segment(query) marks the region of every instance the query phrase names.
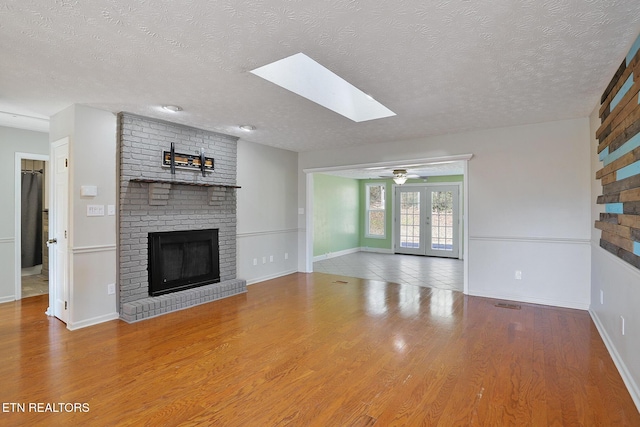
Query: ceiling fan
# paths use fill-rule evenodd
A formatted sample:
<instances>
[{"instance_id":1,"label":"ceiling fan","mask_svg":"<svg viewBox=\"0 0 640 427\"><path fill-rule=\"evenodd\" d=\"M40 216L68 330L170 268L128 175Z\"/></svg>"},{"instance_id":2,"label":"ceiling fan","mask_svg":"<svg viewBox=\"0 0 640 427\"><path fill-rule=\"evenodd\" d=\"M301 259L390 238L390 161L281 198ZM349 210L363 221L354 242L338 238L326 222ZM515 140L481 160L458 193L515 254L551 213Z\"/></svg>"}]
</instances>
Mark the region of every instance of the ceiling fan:
<instances>
[{"instance_id":1,"label":"ceiling fan","mask_svg":"<svg viewBox=\"0 0 640 427\"><path fill-rule=\"evenodd\" d=\"M408 173L407 169L397 168L399 169L393 169L391 175L382 175L379 177L386 178L392 178L396 184L401 185L405 183L407 179L411 179L416 178L425 179L429 178L426 176L422 176L415 174Z\"/></svg>"}]
</instances>

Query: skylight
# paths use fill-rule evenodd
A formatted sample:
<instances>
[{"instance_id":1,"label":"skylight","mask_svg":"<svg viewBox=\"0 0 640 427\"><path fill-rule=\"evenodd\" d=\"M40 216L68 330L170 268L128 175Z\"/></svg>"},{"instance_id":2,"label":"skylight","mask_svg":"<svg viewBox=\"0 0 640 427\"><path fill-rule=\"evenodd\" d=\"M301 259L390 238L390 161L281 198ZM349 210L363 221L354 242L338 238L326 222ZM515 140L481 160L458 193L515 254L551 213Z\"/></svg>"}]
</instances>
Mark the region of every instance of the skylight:
<instances>
[{"instance_id":1,"label":"skylight","mask_svg":"<svg viewBox=\"0 0 640 427\"><path fill-rule=\"evenodd\" d=\"M255 69L250 72L335 112L356 122L360 122L393 116L395 113L337 75L302 53L298 53L291 56Z\"/></svg>"}]
</instances>

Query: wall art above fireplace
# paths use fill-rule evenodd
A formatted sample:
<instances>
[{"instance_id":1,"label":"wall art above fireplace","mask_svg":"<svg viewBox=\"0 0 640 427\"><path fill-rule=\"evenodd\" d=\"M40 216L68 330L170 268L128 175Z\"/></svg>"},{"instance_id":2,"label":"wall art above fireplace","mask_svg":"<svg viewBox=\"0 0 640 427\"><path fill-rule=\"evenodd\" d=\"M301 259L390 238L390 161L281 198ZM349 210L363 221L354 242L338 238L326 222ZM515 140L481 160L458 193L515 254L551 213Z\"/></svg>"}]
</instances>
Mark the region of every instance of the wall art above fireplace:
<instances>
[{"instance_id":1,"label":"wall art above fireplace","mask_svg":"<svg viewBox=\"0 0 640 427\"><path fill-rule=\"evenodd\" d=\"M212 172L214 169L214 158L203 156L200 153L196 154L188 154L169 151L163 151L162 162L163 167L169 168L173 167L188 170L192 170L201 171L203 168L205 172ZM204 157L204 161L202 161L202 157Z\"/></svg>"},{"instance_id":2,"label":"wall art above fireplace","mask_svg":"<svg viewBox=\"0 0 640 427\"><path fill-rule=\"evenodd\" d=\"M175 146L172 141L170 148L170 151L163 151L162 158L162 166L170 168L171 174L175 176L176 168L195 170L200 170L203 177L206 177L206 173L214 170L214 159L210 157L206 157L204 147L197 150L195 155L175 152Z\"/></svg>"}]
</instances>

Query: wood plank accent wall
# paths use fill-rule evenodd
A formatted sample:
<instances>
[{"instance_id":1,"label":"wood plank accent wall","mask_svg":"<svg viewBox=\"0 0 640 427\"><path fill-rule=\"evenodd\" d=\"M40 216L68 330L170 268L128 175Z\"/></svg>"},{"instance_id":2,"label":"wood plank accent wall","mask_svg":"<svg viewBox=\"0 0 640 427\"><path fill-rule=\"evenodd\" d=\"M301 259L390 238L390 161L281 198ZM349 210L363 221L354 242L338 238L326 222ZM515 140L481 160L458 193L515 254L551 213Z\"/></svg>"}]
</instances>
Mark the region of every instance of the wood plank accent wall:
<instances>
[{"instance_id":1,"label":"wood plank accent wall","mask_svg":"<svg viewBox=\"0 0 640 427\"><path fill-rule=\"evenodd\" d=\"M605 205L605 211L595 223L596 228L602 230L600 246L634 266L640 269L640 35L635 42L601 97L601 106L599 112L601 124L596 133L599 157L604 166L596 172L596 179L601 180L602 192L596 203Z\"/></svg>"}]
</instances>

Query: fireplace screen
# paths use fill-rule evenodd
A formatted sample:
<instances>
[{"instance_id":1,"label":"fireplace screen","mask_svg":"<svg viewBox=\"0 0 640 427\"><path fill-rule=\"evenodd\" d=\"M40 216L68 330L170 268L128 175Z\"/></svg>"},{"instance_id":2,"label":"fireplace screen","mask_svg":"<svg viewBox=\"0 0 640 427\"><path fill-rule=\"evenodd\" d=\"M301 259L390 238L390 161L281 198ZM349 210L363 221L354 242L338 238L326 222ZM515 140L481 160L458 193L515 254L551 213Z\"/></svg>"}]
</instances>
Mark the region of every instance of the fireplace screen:
<instances>
[{"instance_id":1,"label":"fireplace screen","mask_svg":"<svg viewBox=\"0 0 640 427\"><path fill-rule=\"evenodd\" d=\"M149 262L148 266L149 278L149 295L154 296L216 282L220 282L219 260L218 229L179 231L149 233Z\"/></svg>"}]
</instances>

